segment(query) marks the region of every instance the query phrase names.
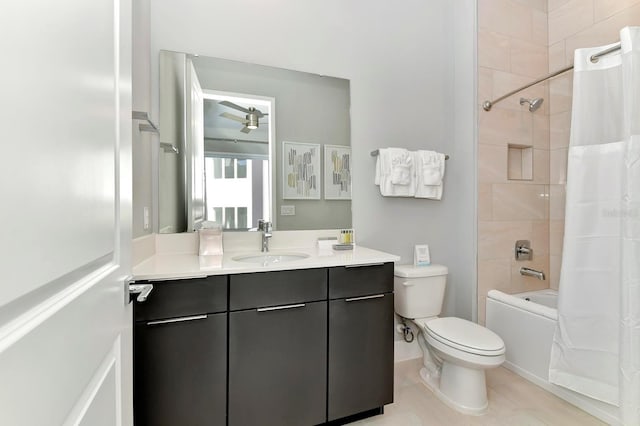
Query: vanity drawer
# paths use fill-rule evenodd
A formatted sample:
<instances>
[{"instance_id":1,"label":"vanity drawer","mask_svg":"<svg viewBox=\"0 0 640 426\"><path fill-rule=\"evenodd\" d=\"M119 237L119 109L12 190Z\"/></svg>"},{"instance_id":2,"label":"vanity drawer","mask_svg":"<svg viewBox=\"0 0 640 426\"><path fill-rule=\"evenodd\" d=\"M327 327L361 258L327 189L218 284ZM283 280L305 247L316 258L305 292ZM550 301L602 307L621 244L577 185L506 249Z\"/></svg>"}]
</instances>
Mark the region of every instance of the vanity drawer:
<instances>
[{"instance_id":1,"label":"vanity drawer","mask_svg":"<svg viewBox=\"0 0 640 426\"><path fill-rule=\"evenodd\" d=\"M208 313L223 312L227 310L227 275L189 279L151 282L153 289L145 302L135 302L134 309L134 317L136 321L144 321L171 318Z\"/></svg>"},{"instance_id":2,"label":"vanity drawer","mask_svg":"<svg viewBox=\"0 0 640 426\"><path fill-rule=\"evenodd\" d=\"M334 299L393 292L393 281L394 265L391 261L383 264L341 267L329 268L329 298Z\"/></svg>"},{"instance_id":3,"label":"vanity drawer","mask_svg":"<svg viewBox=\"0 0 640 426\"><path fill-rule=\"evenodd\" d=\"M230 311L275 306L322 300L327 300L327 269L307 269L301 270L279 271L232 275L230 275Z\"/></svg>"}]
</instances>

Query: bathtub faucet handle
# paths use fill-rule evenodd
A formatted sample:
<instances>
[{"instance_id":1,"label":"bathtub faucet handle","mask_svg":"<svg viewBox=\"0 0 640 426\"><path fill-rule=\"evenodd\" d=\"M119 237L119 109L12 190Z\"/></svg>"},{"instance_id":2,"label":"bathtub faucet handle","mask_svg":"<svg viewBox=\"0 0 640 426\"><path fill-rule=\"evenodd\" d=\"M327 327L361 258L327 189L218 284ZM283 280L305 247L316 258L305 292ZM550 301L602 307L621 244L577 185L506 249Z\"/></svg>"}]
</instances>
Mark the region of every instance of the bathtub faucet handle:
<instances>
[{"instance_id":1,"label":"bathtub faucet handle","mask_svg":"<svg viewBox=\"0 0 640 426\"><path fill-rule=\"evenodd\" d=\"M529 248L531 247L529 240L518 240L515 244L515 260L518 261L528 260L532 260L533 256L533 249Z\"/></svg>"}]
</instances>

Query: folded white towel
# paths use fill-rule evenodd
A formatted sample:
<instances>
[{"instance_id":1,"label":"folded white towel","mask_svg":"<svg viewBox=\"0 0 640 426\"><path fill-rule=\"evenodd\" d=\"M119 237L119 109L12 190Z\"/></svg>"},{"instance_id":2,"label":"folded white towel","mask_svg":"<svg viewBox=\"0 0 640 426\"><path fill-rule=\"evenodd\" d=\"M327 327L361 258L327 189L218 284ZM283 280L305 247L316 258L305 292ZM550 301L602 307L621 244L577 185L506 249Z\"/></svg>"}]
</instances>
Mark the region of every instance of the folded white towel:
<instances>
[{"instance_id":1,"label":"folded white towel","mask_svg":"<svg viewBox=\"0 0 640 426\"><path fill-rule=\"evenodd\" d=\"M416 169L416 173L422 173L422 185L440 185L442 181L443 171L442 165L444 161L444 155L433 151L417 150Z\"/></svg>"},{"instance_id":2,"label":"folded white towel","mask_svg":"<svg viewBox=\"0 0 640 426\"><path fill-rule=\"evenodd\" d=\"M443 188L443 180L445 169L445 155L434 151L428 151L420 150L415 153L416 161L416 187L415 198L426 198L440 200L442 196Z\"/></svg>"},{"instance_id":3,"label":"folded white towel","mask_svg":"<svg viewBox=\"0 0 640 426\"><path fill-rule=\"evenodd\" d=\"M376 170L375 183L380 186L380 191L383 196L413 197L415 191L415 178L414 159L412 154L405 149L397 148L387 148L385 149L380 149L376 166Z\"/></svg>"},{"instance_id":4,"label":"folded white towel","mask_svg":"<svg viewBox=\"0 0 640 426\"><path fill-rule=\"evenodd\" d=\"M414 178L413 173L413 157L411 153L405 150L396 151L392 151L390 158L391 160L391 183L394 185L409 185Z\"/></svg>"}]
</instances>

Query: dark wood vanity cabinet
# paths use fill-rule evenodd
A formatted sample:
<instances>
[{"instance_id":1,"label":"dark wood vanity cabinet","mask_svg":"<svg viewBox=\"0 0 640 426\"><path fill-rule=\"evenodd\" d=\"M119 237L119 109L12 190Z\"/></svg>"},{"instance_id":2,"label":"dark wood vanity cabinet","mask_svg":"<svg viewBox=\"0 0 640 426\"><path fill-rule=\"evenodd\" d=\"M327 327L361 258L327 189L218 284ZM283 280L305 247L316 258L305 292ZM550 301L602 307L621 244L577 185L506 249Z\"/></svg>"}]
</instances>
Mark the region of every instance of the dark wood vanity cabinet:
<instances>
[{"instance_id":1,"label":"dark wood vanity cabinet","mask_svg":"<svg viewBox=\"0 0 640 426\"><path fill-rule=\"evenodd\" d=\"M209 277L200 279L154 282L154 289L145 302L135 304L134 361L134 412L136 425L228 425L232 426L271 425L312 425L325 423L342 424L347 417L380 408L393 401L393 263L374 265L266 272Z\"/></svg>"},{"instance_id":2,"label":"dark wood vanity cabinet","mask_svg":"<svg viewBox=\"0 0 640 426\"><path fill-rule=\"evenodd\" d=\"M312 425L324 423L326 419L327 325L327 269L304 270L232 275L230 280L229 348L229 426L269 425L286 426Z\"/></svg>"},{"instance_id":3,"label":"dark wood vanity cabinet","mask_svg":"<svg viewBox=\"0 0 640 426\"><path fill-rule=\"evenodd\" d=\"M329 269L329 320L328 367L328 420L331 421L365 411L376 409L393 402L393 358L394 354L393 339L394 310L393 295L393 263L347 268L344 267Z\"/></svg>"},{"instance_id":4,"label":"dark wood vanity cabinet","mask_svg":"<svg viewBox=\"0 0 640 426\"><path fill-rule=\"evenodd\" d=\"M154 289L145 302L134 304L135 327L134 332L134 417L136 426L189 425L226 425L227 317L227 276L215 276L201 279L196 279L154 282Z\"/></svg>"}]
</instances>

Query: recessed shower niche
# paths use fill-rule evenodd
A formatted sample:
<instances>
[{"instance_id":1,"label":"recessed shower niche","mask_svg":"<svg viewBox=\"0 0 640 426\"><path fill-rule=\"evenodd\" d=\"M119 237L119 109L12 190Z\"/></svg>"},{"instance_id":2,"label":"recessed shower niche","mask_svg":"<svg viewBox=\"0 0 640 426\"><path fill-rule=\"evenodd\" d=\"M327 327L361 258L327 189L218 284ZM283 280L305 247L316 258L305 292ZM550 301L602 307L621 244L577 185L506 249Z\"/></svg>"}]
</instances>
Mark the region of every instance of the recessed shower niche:
<instances>
[{"instance_id":1,"label":"recessed shower niche","mask_svg":"<svg viewBox=\"0 0 640 426\"><path fill-rule=\"evenodd\" d=\"M508 153L507 176L509 180L533 180L533 147L531 146L508 144Z\"/></svg>"}]
</instances>

